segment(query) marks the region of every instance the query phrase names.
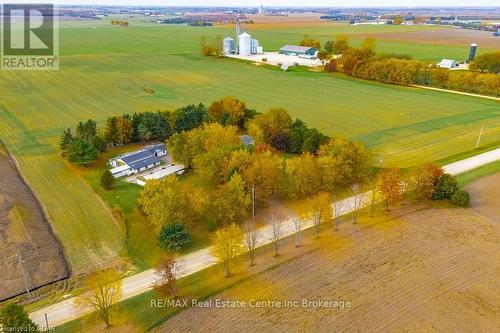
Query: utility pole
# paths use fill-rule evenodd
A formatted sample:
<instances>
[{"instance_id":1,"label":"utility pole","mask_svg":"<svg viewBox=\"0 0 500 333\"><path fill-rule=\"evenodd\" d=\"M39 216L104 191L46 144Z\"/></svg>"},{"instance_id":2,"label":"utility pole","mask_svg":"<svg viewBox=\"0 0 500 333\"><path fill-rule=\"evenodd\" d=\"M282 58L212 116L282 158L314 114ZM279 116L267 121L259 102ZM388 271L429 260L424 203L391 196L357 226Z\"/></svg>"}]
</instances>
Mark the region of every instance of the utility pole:
<instances>
[{"instance_id":1,"label":"utility pole","mask_svg":"<svg viewBox=\"0 0 500 333\"><path fill-rule=\"evenodd\" d=\"M475 149L476 147L476 150L479 146L481 138L483 134L484 129L484 125L482 126L481 127L481 128L479 136L477 141Z\"/></svg>"},{"instance_id":2,"label":"utility pole","mask_svg":"<svg viewBox=\"0 0 500 333\"><path fill-rule=\"evenodd\" d=\"M26 287L26 291L28 294L28 298L31 299L30 286L29 288L28 280L28 276L27 278L26 273L24 270L23 262L24 262L23 258L21 257L21 253L18 249L17 252L17 261L21 267L21 272L23 277L24 285L25 289Z\"/></svg>"}]
</instances>

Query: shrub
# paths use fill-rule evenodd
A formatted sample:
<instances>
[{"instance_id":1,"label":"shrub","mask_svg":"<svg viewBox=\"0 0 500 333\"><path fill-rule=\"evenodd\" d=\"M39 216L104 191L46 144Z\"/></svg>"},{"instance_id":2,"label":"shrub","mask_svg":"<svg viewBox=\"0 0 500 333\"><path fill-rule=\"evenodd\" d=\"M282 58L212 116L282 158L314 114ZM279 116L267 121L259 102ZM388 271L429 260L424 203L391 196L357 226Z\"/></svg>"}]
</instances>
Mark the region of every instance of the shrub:
<instances>
[{"instance_id":1,"label":"shrub","mask_svg":"<svg viewBox=\"0 0 500 333\"><path fill-rule=\"evenodd\" d=\"M108 170L107 170L102 174L100 182L102 187L105 189L109 190L110 189L114 186L116 180L115 179L111 172Z\"/></svg>"},{"instance_id":2,"label":"shrub","mask_svg":"<svg viewBox=\"0 0 500 333\"><path fill-rule=\"evenodd\" d=\"M8 304L3 307L0 313L0 331L9 332L39 332L38 326L29 318L27 313L22 306L15 304Z\"/></svg>"},{"instance_id":3,"label":"shrub","mask_svg":"<svg viewBox=\"0 0 500 333\"><path fill-rule=\"evenodd\" d=\"M451 197L451 203L454 205L461 207L465 207L469 206L470 202L470 195L468 192L461 190L457 190Z\"/></svg>"},{"instance_id":4,"label":"shrub","mask_svg":"<svg viewBox=\"0 0 500 333\"><path fill-rule=\"evenodd\" d=\"M458 187L457 185L457 181L455 177L449 174L443 174L438 180L436 185L436 189L432 196L433 200L451 199L452 195L456 192Z\"/></svg>"},{"instance_id":5,"label":"shrub","mask_svg":"<svg viewBox=\"0 0 500 333\"><path fill-rule=\"evenodd\" d=\"M158 242L161 247L166 249L170 251L175 251L180 249L191 243L191 237L187 231L185 225L179 222L173 222L168 224L167 224L162 227L158 237Z\"/></svg>"}]
</instances>

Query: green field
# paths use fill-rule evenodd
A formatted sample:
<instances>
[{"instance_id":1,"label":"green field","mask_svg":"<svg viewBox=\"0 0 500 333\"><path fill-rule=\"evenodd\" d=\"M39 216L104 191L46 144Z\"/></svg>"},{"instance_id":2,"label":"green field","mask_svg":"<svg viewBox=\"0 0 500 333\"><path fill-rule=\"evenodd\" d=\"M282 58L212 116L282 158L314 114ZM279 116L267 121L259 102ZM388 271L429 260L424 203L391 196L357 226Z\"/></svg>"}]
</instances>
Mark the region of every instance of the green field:
<instances>
[{"instance_id":1,"label":"green field","mask_svg":"<svg viewBox=\"0 0 500 333\"><path fill-rule=\"evenodd\" d=\"M375 155L383 157L385 165L411 166L422 162L441 159L473 148L481 125L485 126L482 145L500 142L500 103L483 99L411 88L392 86L324 73L300 72L283 72L236 61L203 57L198 53L200 36L206 34L208 41L226 28L199 28L182 26L134 25L127 28L111 27L103 22L72 22L62 22L60 31L61 59L60 71L51 72L0 72L0 137L19 162L23 173L48 210L75 271L80 271L99 264L126 248L124 226L113 218L106 205L92 189L88 182L58 156L58 136L65 127L74 127L78 121L93 118L102 124L108 116L159 109L168 110L190 103L209 102L227 95L233 95L246 101L249 107L262 111L271 107L279 106L330 135L345 135L362 141L372 149ZM256 35L263 44L277 45L294 42L302 33L260 31ZM436 46L408 44L399 53L411 53L413 49L430 51ZM155 95L144 94L144 87L155 89Z\"/></svg>"}]
</instances>

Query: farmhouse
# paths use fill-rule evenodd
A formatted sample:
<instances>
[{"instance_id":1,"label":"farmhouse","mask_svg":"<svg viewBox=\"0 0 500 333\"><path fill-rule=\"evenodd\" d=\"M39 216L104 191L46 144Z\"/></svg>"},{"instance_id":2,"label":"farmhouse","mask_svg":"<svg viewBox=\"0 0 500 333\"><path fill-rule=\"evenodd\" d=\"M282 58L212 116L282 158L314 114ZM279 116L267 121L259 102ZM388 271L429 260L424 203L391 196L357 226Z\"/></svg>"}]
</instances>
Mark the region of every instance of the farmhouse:
<instances>
[{"instance_id":1,"label":"farmhouse","mask_svg":"<svg viewBox=\"0 0 500 333\"><path fill-rule=\"evenodd\" d=\"M167 151L164 144L157 144L155 145L147 146L140 150L122 155L109 160L109 164L114 168L110 170L113 175L116 178L138 173L152 168L161 164L161 157L167 155Z\"/></svg>"},{"instance_id":2,"label":"farmhouse","mask_svg":"<svg viewBox=\"0 0 500 333\"><path fill-rule=\"evenodd\" d=\"M438 67L442 68L451 69L459 67L459 62L455 60L449 59L442 59L440 63L439 62Z\"/></svg>"},{"instance_id":3,"label":"farmhouse","mask_svg":"<svg viewBox=\"0 0 500 333\"><path fill-rule=\"evenodd\" d=\"M300 57L312 58L316 58L317 56L318 51L316 48L301 46L290 45L286 45L281 48L280 49L279 53L281 54L290 55L296 55Z\"/></svg>"}]
</instances>

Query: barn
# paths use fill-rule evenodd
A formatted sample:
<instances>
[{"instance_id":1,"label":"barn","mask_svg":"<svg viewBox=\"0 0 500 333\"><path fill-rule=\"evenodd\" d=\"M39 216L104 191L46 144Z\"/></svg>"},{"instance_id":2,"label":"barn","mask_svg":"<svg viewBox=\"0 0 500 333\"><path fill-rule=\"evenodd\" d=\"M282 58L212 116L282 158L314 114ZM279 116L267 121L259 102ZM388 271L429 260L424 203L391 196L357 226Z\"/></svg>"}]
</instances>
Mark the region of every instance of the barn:
<instances>
[{"instance_id":1,"label":"barn","mask_svg":"<svg viewBox=\"0 0 500 333\"><path fill-rule=\"evenodd\" d=\"M303 46L290 45L286 45L281 48L280 49L279 53L282 54L289 55L293 55L311 58L316 58L318 50L315 48Z\"/></svg>"},{"instance_id":2,"label":"barn","mask_svg":"<svg viewBox=\"0 0 500 333\"><path fill-rule=\"evenodd\" d=\"M449 59L442 59L440 63L439 62L438 67L443 68L450 69L459 67L459 62L455 60Z\"/></svg>"}]
</instances>

